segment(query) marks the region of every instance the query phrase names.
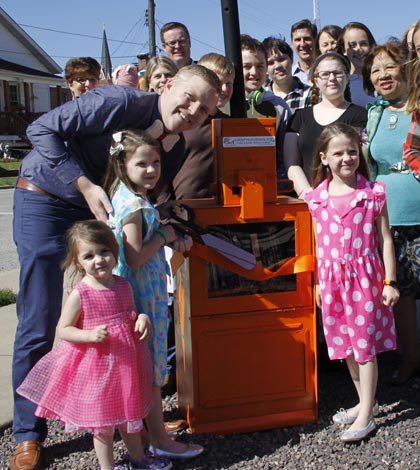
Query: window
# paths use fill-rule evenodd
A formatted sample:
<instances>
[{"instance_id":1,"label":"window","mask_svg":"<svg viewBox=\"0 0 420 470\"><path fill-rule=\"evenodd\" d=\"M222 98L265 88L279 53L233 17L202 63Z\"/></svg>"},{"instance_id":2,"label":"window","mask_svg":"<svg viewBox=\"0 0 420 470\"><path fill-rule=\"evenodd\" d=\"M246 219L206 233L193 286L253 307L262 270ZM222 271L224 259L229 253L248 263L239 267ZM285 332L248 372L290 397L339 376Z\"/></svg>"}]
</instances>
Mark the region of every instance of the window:
<instances>
[{"instance_id":1,"label":"window","mask_svg":"<svg viewBox=\"0 0 420 470\"><path fill-rule=\"evenodd\" d=\"M9 82L9 106L16 106L20 104L19 93L19 87L18 83L14 82Z\"/></svg>"}]
</instances>

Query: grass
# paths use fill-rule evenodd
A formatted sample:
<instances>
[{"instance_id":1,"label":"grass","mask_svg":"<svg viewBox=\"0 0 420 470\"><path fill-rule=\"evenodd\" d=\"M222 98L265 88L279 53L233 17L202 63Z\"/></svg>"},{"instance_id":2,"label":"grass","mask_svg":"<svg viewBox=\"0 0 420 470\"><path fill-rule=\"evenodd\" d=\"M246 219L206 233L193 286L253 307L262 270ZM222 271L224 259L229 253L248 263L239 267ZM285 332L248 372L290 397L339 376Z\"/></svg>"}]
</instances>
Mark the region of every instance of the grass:
<instances>
[{"instance_id":1,"label":"grass","mask_svg":"<svg viewBox=\"0 0 420 470\"><path fill-rule=\"evenodd\" d=\"M0 307L16 303L16 300L17 296L11 289L5 288L7 289L0 289Z\"/></svg>"},{"instance_id":2,"label":"grass","mask_svg":"<svg viewBox=\"0 0 420 470\"><path fill-rule=\"evenodd\" d=\"M7 186L14 185L16 180L17 172L21 163L21 160L7 161L9 160L0 159L0 186Z\"/></svg>"}]
</instances>

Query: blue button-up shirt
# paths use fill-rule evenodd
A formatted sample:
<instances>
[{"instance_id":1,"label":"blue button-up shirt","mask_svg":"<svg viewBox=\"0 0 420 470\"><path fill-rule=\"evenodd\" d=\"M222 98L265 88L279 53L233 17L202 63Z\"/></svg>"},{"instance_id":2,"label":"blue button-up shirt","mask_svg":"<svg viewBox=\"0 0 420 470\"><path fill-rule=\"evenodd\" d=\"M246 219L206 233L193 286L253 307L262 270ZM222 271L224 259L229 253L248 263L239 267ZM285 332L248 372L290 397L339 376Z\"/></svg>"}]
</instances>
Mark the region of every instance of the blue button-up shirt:
<instances>
[{"instance_id":1,"label":"blue button-up shirt","mask_svg":"<svg viewBox=\"0 0 420 470\"><path fill-rule=\"evenodd\" d=\"M157 119L161 119L158 94L139 91L132 87L118 86L104 86L92 90L80 97L48 112L32 123L27 130L27 134L34 148L23 160L20 169L20 176L29 180L49 193L77 206L86 207L86 203L82 195L72 183L83 174L95 184L101 184L107 166L112 134L117 131L128 128L137 129L146 129Z\"/></svg>"}]
</instances>

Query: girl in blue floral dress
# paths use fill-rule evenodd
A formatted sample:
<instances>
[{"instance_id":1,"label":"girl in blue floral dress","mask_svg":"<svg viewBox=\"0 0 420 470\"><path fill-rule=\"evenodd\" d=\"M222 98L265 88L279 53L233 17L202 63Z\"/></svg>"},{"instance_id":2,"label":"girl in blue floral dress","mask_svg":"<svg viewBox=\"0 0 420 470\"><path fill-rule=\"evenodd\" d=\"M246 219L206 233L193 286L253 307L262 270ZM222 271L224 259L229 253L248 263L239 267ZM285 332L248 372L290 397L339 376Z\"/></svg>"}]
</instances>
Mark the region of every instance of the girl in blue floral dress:
<instances>
[{"instance_id":1,"label":"girl in blue floral dress","mask_svg":"<svg viewBox=\"0 0 420 470\"><path fill-rule=\"evenodd\" d=\"M153 388L154 404L151 412L145 420L150 434L151 450L158 456L173 458L184 458L193 457L203 452L203 447L196 445L188 445L172 440L165 431L160 388L165 384L168 378L167 359L167 335L169 323L167 285L168 266L165 259L164 246L170 243L172 248L178 251L186 251L191 247L192 239L178 236L171 225L161 224L158 212L148 198L148 191L153 189L159 180L161 173L160 142L139 131L125 130L113 135L114 142L110 152L110 160L104 186L112 201L114 212L110 218L119 246L119 260L114 272L128 280L132 287L137 311L147 313L153 325L153 335L149 343L154 365L154 383Z\"/></svg>"}]
</instances>

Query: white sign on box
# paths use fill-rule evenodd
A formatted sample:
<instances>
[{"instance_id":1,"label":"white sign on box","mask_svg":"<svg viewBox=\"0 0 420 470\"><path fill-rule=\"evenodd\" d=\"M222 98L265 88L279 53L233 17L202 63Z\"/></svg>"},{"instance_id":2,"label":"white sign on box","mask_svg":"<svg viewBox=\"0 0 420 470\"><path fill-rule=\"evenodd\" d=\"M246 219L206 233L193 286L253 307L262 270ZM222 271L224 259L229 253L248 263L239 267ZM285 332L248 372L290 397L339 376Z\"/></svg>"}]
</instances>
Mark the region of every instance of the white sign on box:
<instances>
[{"instance_id":1,"label":"white sign on box","mask_svg":"<svg viewBox=\"0 0 420 470\"><path fill-rule=\"evenodd\" d=\"M276 144L275 140L275 136L232 136L228 137L223 137L223 148L230 147L274 147Z\"/></svg>"}]
</instances>

